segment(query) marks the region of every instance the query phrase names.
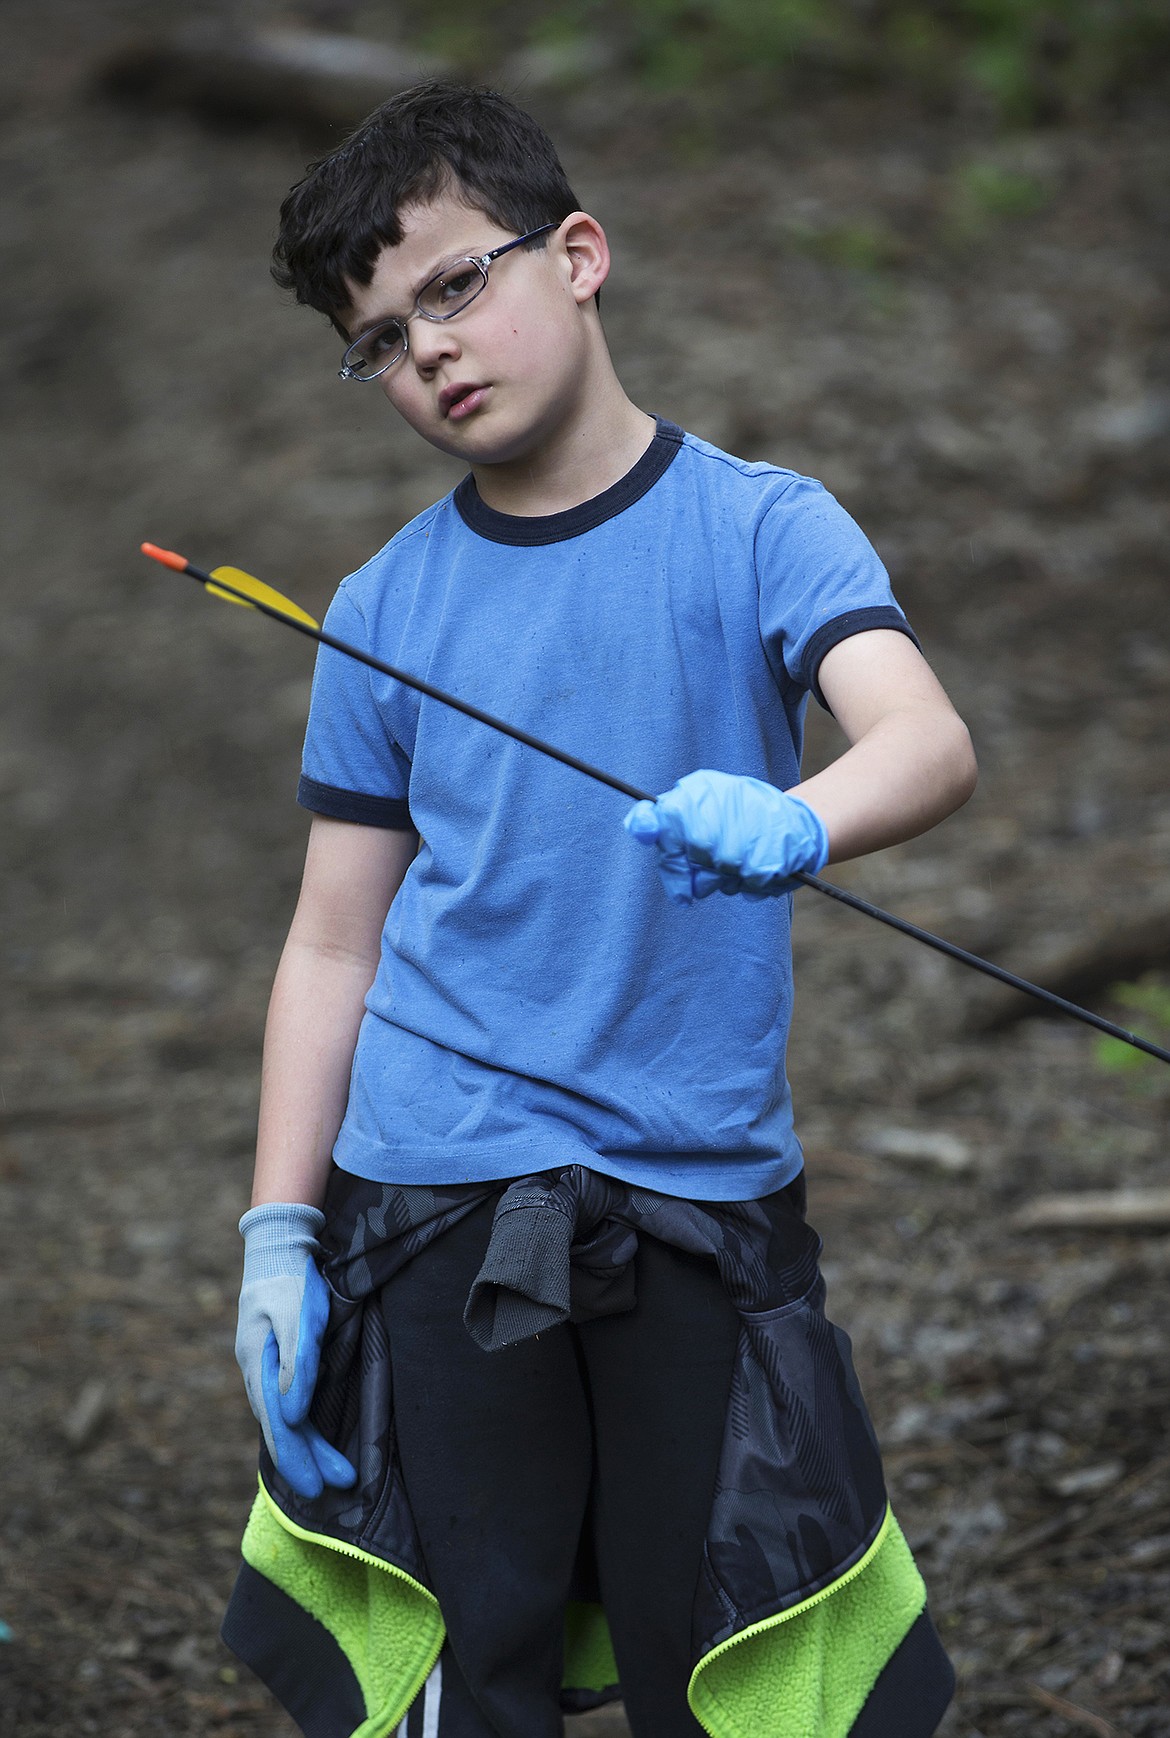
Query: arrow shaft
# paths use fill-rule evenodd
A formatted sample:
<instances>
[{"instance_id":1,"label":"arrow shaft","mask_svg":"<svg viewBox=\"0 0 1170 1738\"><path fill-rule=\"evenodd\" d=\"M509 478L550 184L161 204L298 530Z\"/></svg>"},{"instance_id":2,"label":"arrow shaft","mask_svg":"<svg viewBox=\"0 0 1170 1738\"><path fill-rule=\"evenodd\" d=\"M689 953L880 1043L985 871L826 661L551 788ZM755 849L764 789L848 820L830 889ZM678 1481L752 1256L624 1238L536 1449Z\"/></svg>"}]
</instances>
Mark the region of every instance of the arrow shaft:
<instances>
[{"instance_id":1,"label":"arrow shaft","mask_svg":"<svg viewBox=\"0 0 1170 1738\"><path fill-rule=\"evenodd\" d=\"M459 712L632 799L655 801L654 795L494 715L319 628L308 625L187 562L181 569L202 584L232 594L255 610ZM803 871L795 877L802 885L853 909L949 957L1170 1065L1170 1051L953 943L892 914L839 887Z\"/></svg>"},{"instance_id":2,"label":"arrow shaft","mask_svg":"<svg viewBox=\"0 0 1170 1738\"><path fill-rule=\"evenodd\" d=\"M803 884L906 935L959 962L982 972L988 976L1036 999L1055 1010L1078 1019L1159 1059L1170 1064L1170 1052L1114 1023L1030 981L951 942L875 906L854 894L806 873L799 873L797 879Z\"/></svg>"},{"instance_id":3,"label":"arrow shaft","mask_svg":"<svg viewBox=\"0 0 1170 1738\"><path fill-rule=\"evenodd\" d=\"M321 630L315 633L300 624L289 622L321 643L357 659L368 666L473 719L635 800L654 799L650 794L590 763L426 681L401 670Z\"/></svg>"},{"instance_id":4,"label":"arrow shaft","mask_svg":"<svg viewBox=\"0 0 1170 1738\"><path fill-rule=\"evenodd\" d=\"M251 596L221 579L215 578L188 562L183 570L202 584L230 593L261 613L332 649L336 650L397 681L635 800L654 800L653 795L490 713L319 628L313 627Z\"/></svg>"}]
</instances>

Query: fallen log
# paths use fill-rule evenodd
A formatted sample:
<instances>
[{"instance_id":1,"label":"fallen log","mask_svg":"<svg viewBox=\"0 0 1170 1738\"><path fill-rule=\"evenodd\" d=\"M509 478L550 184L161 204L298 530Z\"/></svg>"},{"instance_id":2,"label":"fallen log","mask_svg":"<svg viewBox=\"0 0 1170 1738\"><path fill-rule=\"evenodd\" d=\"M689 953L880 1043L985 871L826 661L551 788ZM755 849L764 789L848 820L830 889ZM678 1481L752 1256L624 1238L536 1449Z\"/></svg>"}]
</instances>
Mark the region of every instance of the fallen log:
<instances>
[{"instance_id":1,"label":"fallen log","mask_svg":"<svg viewBox=\"0 0 1170 1738\"><path fill-rule=\"evenodd\" d=\"M419 51L372 40L289 28L250 31L201 21L189 23L173 32L128 43L102 65L97 82L108 94L161 107L188 109L212 118L255 123L278 122L321 132L347 131L386 98L424 78L450 76L448 63Z\"/></svg>"},{"instance_id":2,"label":"fallen log","mask_svg":"<svg viewBox=\"0 0 1170 1738\"><path fill-rule=\"evenodd\" d=\"M1116 984L1129 982L1170 965L1170 912L1157 912L1135 922L1115 926L1093 940L1012 964L1013 969L1069 1001L1081 1002L1105 995ZM967 1021L974 1030L988 1032L1000 1030L1021 1020L1045 1015L1044 1005L1004 989L993 989L978 998Z\"/></svg>"}]
</instances>

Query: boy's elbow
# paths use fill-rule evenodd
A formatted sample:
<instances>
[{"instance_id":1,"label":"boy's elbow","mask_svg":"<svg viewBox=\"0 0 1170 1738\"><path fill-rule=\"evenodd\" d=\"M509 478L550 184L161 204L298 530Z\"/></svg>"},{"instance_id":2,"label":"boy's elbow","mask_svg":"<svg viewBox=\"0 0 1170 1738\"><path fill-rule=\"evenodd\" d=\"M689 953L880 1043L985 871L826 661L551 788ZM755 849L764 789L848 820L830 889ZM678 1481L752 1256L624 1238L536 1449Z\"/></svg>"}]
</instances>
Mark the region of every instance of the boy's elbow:
<instances>
[{"instance_id":1,"label":"boy's elbow","mask_svg":"<svg viewBox=\"0 0 1170 1738\"><path fill-rule=\"evenodd\" d=\"M952 812L965 804L973 794L978 781L978 765L973 743L968 729L961 719L954 715L953 740L948 758L950 775L951 807Z\"/></svg>"}]
</instances>

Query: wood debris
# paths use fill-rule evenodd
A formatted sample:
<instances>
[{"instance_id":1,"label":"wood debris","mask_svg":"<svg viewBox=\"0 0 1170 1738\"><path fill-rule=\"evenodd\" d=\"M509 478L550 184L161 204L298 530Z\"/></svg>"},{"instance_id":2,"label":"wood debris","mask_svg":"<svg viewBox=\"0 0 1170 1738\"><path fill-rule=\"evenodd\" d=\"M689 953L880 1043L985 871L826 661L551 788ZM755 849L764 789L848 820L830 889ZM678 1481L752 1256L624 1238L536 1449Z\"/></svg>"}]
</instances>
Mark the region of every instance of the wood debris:
<instances>
[{"instance_id":1,"label":"wood debris","mask_svg":"<svg viewBox=\"0 0 1170 1738\"><path fill-rule=\"evenodd\" d=\"M1033 1683L1028 1689L1034 1700L1044 1707L1059 1714L1079 1729L1095 1734L1100 1738L1125 1738L1125 1733L1105 1719L1055 1693Z\"/></svg>"},{"instance_id":2,"label":"wood debris","mask_svg":"<svg viewBox=\"0 0 1170 1738\"><path fill-rule=\"evenodd\" d=\"M1162 911L1145 916L1142 920L1113 927L1092 941L1075 943L1057 951L1037 954L1025 960L999 962L1059 996L1082 1004L1107 993L1113 985L1134 980L1170 964L1170 912ZM969 1022L974 1030L998 1031L1027 1018L1053 1014L1041 1002L1000 985L983 991L976 1000Z\"/></svg>"},{"instance_id":3,"label":"wood debris","mask_svg":"<svg viewBox=\"0 0 1170 1738\"><path fill-rule=\"evenodd\" d=\"M73 1405L63 1420L62 1431L68 1445L75 1452L80 1452L93 1440L110 1410L110 1391L107 1383L97 1378L92 1378L83 1384Z\"/></svg>"},{"instance_id":4,"label":"wood debris","mask_svg":"<svg viewBox=\"0 0 1170 1738\"><path fill-rule=\"evenodd\" d=\"M901 1162L928 1166L943 1172L956 1173L969 1170L974 1162L974 1156L968 1143L945 1131L896 1127L881 1127L873 1131L866 1140L866 1148L876 1156Z\"/></svg>"},{"instance_id":5,"label":"wood debris","mask_svg":"<svg viewBox=\"0 0 1170 1738\"><path fill-rule=\"evenodd\" d=\"M114 54L101 69L100 83L109 94L162 106L188 108L209 117L256 123L279 122L332 132L351 128L380 103L423 78L449 75L450 67L436 57L390 43L287 27L251 31L197 20L168 33L135 41Z\"/></svg>"},{"instance_id":6,"label":"wood debris","mask_svg":"<svg viewBox=\"0 0 1170 1738\"><path fill-rule=\"evenodd\" d=\"M1036 1199L1017 1211L1008 1222L1017 1230L1077 1228L1108 1230L1149 1230L1170 1229L1170 1188L1142 1189L1133 1188L1110 1191L1091 1191L1053 1195Z\"/></svg>"}]
</instances>

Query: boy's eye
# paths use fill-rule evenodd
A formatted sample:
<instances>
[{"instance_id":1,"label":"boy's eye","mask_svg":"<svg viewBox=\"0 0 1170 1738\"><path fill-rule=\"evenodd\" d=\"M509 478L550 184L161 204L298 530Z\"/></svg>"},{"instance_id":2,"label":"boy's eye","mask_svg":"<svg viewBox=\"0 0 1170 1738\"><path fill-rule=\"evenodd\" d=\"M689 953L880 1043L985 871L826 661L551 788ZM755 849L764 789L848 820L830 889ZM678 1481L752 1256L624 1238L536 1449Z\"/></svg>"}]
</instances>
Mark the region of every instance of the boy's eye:
<instances>
[{"instance_id":1,"label":"boy's eye","mask_svg":"<svg viewBox=\"0 0 1170 1738\"><path fill-rule=\"evenodd\" d=\"M420 305L425 313L444 315L457 311L477 295L486 281L485 274L471 262L460 262L447 271L440 274L425 287L420 297Z\"/></svg>"},{"instance_id":2,"label":"boy's eye","mask_svg":"<svg viewBox=\"0 0 1170 1738\"><path fill-rule=\"evenodd\" d=\"M471 267L465 267L443 275L438 286L441 294L447 299L456 298L467 293L476 281L477 275Z\"/></svg>"},{"instance_id":3,"label":"boy's eye","mask_svg":"<svg viewBox=\"0 0 1170 1738\"><path fill-rule=\"evenodd\" d=\"M405 333L402 323L398 321L391 321L378 328L368 335L362 346L364 352L371 358L382 358L400 349L405 341Z\"/></svg>"}]
</instances>

